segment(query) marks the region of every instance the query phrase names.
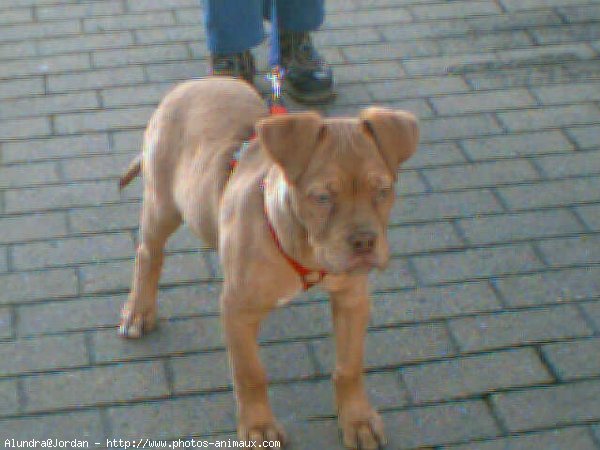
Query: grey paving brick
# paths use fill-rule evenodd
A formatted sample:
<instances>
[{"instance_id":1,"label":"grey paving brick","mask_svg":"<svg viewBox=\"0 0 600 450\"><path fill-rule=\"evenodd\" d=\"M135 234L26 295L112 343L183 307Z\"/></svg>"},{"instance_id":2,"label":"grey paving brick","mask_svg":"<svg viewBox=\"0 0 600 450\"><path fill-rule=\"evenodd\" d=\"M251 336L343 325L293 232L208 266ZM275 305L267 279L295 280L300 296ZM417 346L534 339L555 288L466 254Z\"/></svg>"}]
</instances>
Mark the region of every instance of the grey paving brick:
<instances>
[{"instance_id":1,"label":"grey paving brick","mask_svg":"<svg viewBox=\"0 0 600 450\"><path fill-rule=\"evenodd\" d=\"M465 250L437 255L413 257L413 261L421 279L428 283L455 281L477 278L485 278L505 274L532 270L543 267L532 248L525 244L513 244L515 245L500 246Z\"/></svg>"},{"instance_id":2,"label":"grey paving brick","mask_svg":"<svg viewBox=\"0 0 600 450\"><path fill-rule=\"evenodd\" d=\"M0 275L0 280L4 288L0 293L0 304L17 304L30 301L72 296L77 294L77 280L75 272L71 269L59 269L57 270L47 270L39 272L25 272L5 274Z\"/></svg>"},{"instance_id":3,"label":"grey paving brick","mask_svg":"<svg viewBox=\"0 0 600 450\"><path fill-rule=\"evenodd\" d=\"M173 389L175 393L184 393L222 389L232 389L231 373L227 355L223 350L218 352L206 353L195 355L171 358L170 363L173 375Z\"/></svg>"},{"instance_id":4,"label":"grey paving brick","mask_svg":"<svg viewBox=\"0 0 600 450\"><path fill-rule=\"evenodd\" d=\"M50 162L44 162L42 163L34 163L13 165L0 167L0 187L1 189L22 187L57 182L59 180L56 163Z\"/></svg>"},{"instance_id":5,"label":"grey paving brick","mask_svg":"<svg viewBox=\"0 0 600 450\"><path fill-rule=\"evenodd\" d=\"M23 385L27 398L25 406L25 412L47 411L81 407L106 403L120 402L165 396L169 394L164 367L160 360L122 365L98 367L60 373L40 375L24 378Z\"/></svg>"},{"instance_id":6,"label":"grey paving brick","mask_svg":"<svg viewBox=\"0 0 600 450\"><path fill-rule=\"evenodd\" d=\"M31 97L9 100L4 100L5 109L0 110L0 119L44 115L97 108L99 105L97 97L93 92L84 92L56 95L50 95Z\"/></svg>"},{"instance_id":7,"label":"grey paving brick","mask_svg":"<svg viewBox=\"0 0 600 450\"><path fill-rule=\"evenodd\" d=\"M265 341L281 340L286 339L310 337L326 334L331 331L332 325L329 308L329 304L325 303L309 304L299 305L289 304L272 311L268 318L262 324L259 339Z\"/></svg>"},{"instance_id":8,"label":"grey paving brick","mask_svg":"<svg viewBox=\"0 0 600 450\"><path fill-rule=\"evenodd\" d=\"M403 24L402 27L386 25L378 28L386 39L390 41L403 41L411 39L424 40L424 39L433 38L440 41L444 38L451 36L463 36L470 29L464 20L449 20L445 21L441 20L439 21L423 21Z\"/></svg>"},{"instance_id":9,"label":"grey paving brick","mask_svg":"<svg viewBox=\"0 0 600 450\"><path fill-rule=\"evenodd\" d=\"M53 208L65 208L77 206L85 206L96 205L102 202L113 201L118 199L118 188L113 181L98 181L96 182L85 182L63 185L27 188L6 191L5 198L5 210L9 213L24 212L40 210L45 210Z\"/></svg>"},{"instance_id":10,"label":"grey paving brick","mask_svg":"<svg viewBox=\"0 0 600 450\"><path fill-rule=\"evenodd\" d=\"M591 177L587 178L578 178L550 181L518 186L499 187L498 191L508 205L511 210L517 210L544 207L563 206L585 202L597 201L600 200L600 193L595 187L598 183L598 177Z\"/></svg>"},{"instance_id":11,"label":"grey paving brick","mask_svg":"<svg viewBox=\"0 0 600 450\"><path fill-rule=\"evenodd\" d=\"M581 0L541 0L543 1L535 0L526 0L522 1L512 0L501 0L501 3L510 11L517 11L533 9L548 8L554 6L564 6L581 3Z\"/></svg>"},{"instance_id":12,"label":"grey paving brick","mask_svg":"<svg viewBox=\"0 0 600 450\"><path fill-rule=\"evenodd\" d=\"M398 81L391 81L371 83L366 87L374 101L388 101L397 99L416 98L446 93L463 93L469 91L468 85L460 77L448 76L446 77L423 79L409 79Z\"/></svg>"},{"instance_id":13,"label":"grey paving brick","mask_svg":"<svg viewBox=\"0 0 600 450\"><path fill-rule=\"evenodd\" d=\"M113 178L120 177L124 172L133 158L132 155L126 154L91 156L84 158L79 158L65 159L60 162L62 178L65 181L93 180L94 179L114 177Z\"/></svg>"},{"instance_id":14,"label":"grey paving brick","mask_svg":"<svg viewBox=\"0 0 600 450\"><path fill-rule=\"evenodd\" d=\"M460 151L456 143L444 142L445 143L429 144L419 146L418 150L413 157L407 161L403 167L408 168L416 168L431 167L457 163L465 163L466 160Z\"/></svg>"},{"instance_id":15,"label":"grey paving brick","mask_svg":"<svg viewBox=\"0 0 600 450\"><path fill-rule=\"evenodd\" d=\"M600 235L582 235L569 238L558 238L539 242L538 245L544 256L550 265L587 264L592 263L596 263L600 261Z\"/></svg>"},{"instance_id":16,"label":"grey paving brick","mask_svg":"<svg viewBox=\"0 0 600 450\"><path fill-rule=\"evenodd\" d=\"M90 69L90 60L88 55L84 54L71 54L69 55L62 55L25 59L12 61L11 64L3 65L0 69L0 77L4 78L21 76L50 74L59 73L63 73L72 71Z\"/></svg>"},{"instance_id":17,"label":"grey paving brick","mask_svg":"<svg viewBox=\"0 0 600 450\"><path fill-rule=\"evenodd\" d=\"M595 56L593 50L587 45L583 43L568 43L566 44L544 46L534 46L527 48L504 50L498 51L497 55L500 61L507 64L516 65L523 63L545 63L549 61L562 60L570 61L571 60L580 60L593 59Z\"/></svg>"},{"instance_id":18,"label":"grey paving brick","mask_svg":"<svg viewBox=\"0 0 600 450\"><path fill-rule=\"evenodd\" d=\"M102 421L99 410L88 410L62 414L43 415L0 420L0 430L3 435L10 435L11 439L26 441L33 439L44 440L48 439L71 440L75 439L82 440L87 440L90 442L105 442L104 432L102 428Z\"/></svg>"},{"instance_id":19,"label":"grey paving brick","mask_svg":"<svg viewBox=\"0 0 600 450\"><path fill-rule=\"evenodd\" d=\"M596 147L600 144L600 140L598 136L600 135L600 125L591 125L589 126L585 126L573 128L568 128L567 133L576 141L577 145L583 148L592 148Z\"/></svg>"},{"instance_id":20,"label":"grey paving brick","mask_svg":"<svg viewBox=\"0 0 600 450\"><path fill-rule=\"evenodd\" d=\"M315 376L318 371L313 363L306 343L300 342L286 342L275 345L261 346L260 351L260 355L264 365L268 373L269 378L273 380L281 380L295 378L306 378Z\"/></svg>"},{"instance_id":21,"label":"grey paving brick","mask_svg":"<svg viewBox=\"0 0 600 450\"><path fill-rule=\"evenodd\" d=\"M492 353L408 367L402 370L402 376L412 397L416 403L436 402L456 398L473 396L508 388L533 385L553 381L534 350L530 348L519 349Z\"/></svg>"},{"instance_id":22,"label":"grey paving brick","mask_svg":"<svg viewBox=\"0 0 600 450\"><path fill-rule=\"evenodd\" d=\"M596 331L600 331L600 302L596 301L592 302L582 305L583 310L586 315L593 324Z\"/></svg>"},{"instance_id":23,"label":"grey paving brick","mask_svg":"<svg viewBox=\"0 0 600 450\"><path fill-rule=\"evenodd\" d=\"M41 55L49 55L74 52L87 52L92 50L96 50L127 47L133 43L133 34L129 31L118 31L114 32L90 33L78 35L45 39L37 42L38 50ZM94 3L89 3L86 5L94 5Z\"/></svg>"},{"instance_id":24,"label":"grey paving brick","mask_svg":"<svg viewBox=\"0 0 600 450\"><path fill-rule=\"evenodd\" d=\"M485 283L481 282L464 283L432 288L422 288L398 293L380 294L373 297L371 310L372 324L377 326L404 323L418 322L480 312L496 311L502 308L492 289Z\"/></svg>"},{"instance_id":25,"label":"grey paving brick","mask_svg":"<svg viewBox=\"0 0 600 450\"><path fill-rule=\"evenodd\" d=\"M503 49L508 49L528 46L532 44L532 39L526 32L513 30L511 31L497 31L493 33L482 33L472 32L465 36L453 37L446 37L439 42L442 54L451 55L465 53L488 52Z\"/></svg>"},{"instance_id":26,"label":"grey paving brick","mask_svg":"<svg viewBox=\"0 0 600 450\"><path fill-rule=\"evenodd\" d=\"M481 162L465 165L440 168L425 169L422 171L431 186L436 190L457 189L471 187L490 187L540 179L539 175L532 165L523 160L508 161Z\"/></svg>"},{"instance_id":27,"label":"grey paving brick","mask_svg":"<svg viewBox=\"0 0 600 450\"><path fill-rule=\"evenodd\" d=\"M423 76L453 74L458 74L466 72L470 72L480 67L492 66L498 63L498 59L495 53L470 53L466 54L461 54L437 56L419 58L403 61L403 66L408 74L412 76Z\"/></svg>"},{"instance_id":28,"label":"grey paving brick","mask_svg":"<svg viewBox=\"0 0 600 450\"><path fill-rule=\"evenodd\" d=\"M465 140L460 143L470 158L476 161L501 158L512 158L542 153L561 153L571 151L574 149L572 145L560 131L552 131L524 133Z\"/></svg>"},{"instance_id":29,"label":"grey paving brick","mask_svg":"<svg viewBox=\"0 0 600 450\"><path fill-rule=\"evenodd\" d=\"M345 29L337 30L322 30L314 35L314 42L321 47L328 46L363 45L371 43L381 43L381 36L374 28L358 28L349 33Z\"/></svg>"},{"instance_id":30,"label":"grey paving brick","mask_svg":"<svg viewBox=\"0 0 600 450\"><path fill-rule=\"evenodd\" d=\"M480 216L473 218L459 220L458 223L469 242L476 244L498 243L571 233L583 231L581 226L572 213L565 209L555 209L542 211L513 214L506 214L487 216Z\"/></svg>"},{"instance_id":31,"label":"grey paving brick","mask_svg":"<svg viewBox=\"0 0 600 450\"><path fill-rule=\"evenodd\" d=\"M551 344L543 346L542 350L545 356L559 376L561 380L569 380L596 376L600 374L600 338L594 338L595 339L573 341L562 343Z\"/></svg>"},{"instance_id":32,"label":"grey paving brick","mask_svg":"<svg viewBox=\"0 0 600 450\"><path fill-rule=\"evenodd\" d=\"M0 57L4 59L18 58L36 56L36 51L34 42L28 41L16 43L15 42L7 43L0 44Z\"/></svg>"},{"instance_id":33,"label":"grey paving brick","mask_svg":"<svg viewBox=\"0 0 600 450\"><path fill-rule=\"evenodd\" d=\"M92 340L95 352L97 362L122 361L137 359L145 359L149 357L162 356L169 354L180 354L185 352L198 351L223 347L220 319L215 317L206 317L173 322L167 321L161 321L157 330L140 340L125 340L119 336L116 329L108 329L95 332L92 336Z\"/></svg>"},{"instance_id":34,"label":"grey paving brick","mask_svg":"<svg viewBox=\"0 0 600 450\"><path fill-rule=\"evenodd\" d=\"M5 99L22 96L44 94L44 84L43 77L33 77L29 78L0 80L0 99L2 99L4 104Z\"/></svg>"},{"instance_id":35,"label":"grey paving brick","mask_svg":"<svg viewBox=\"0 0 600 450\"><path fill-rule=\"evenodd\" d=\"M596 101L600 100L600 94L598 94L597 86L592 83L571 83L569 84L563 84L537 87L533 89L533 93L540 99L543 104L562 104L570 102L587 102L596 100Z\"/></svg>"},{"instance_id":36,"label":"grey paving brick","mask_svg":"<svg viewBox=\"0 0 600 450\"><path fill-rule=\"evenodd\" d=\"M537 42L541 44L557 44L582 41L590 41L598 38L600 35L598 28L594 22L588 23L581 23L574 25L564 25L559 28L555 27L545 27L535 28L531 30L532 34Z\"/></svg>"},{"instance_id":37,"label":"grey paving brick","mask_svg":"<svg viewBox=\"0 0 600 450\"><path fill-rule=\"evenodd\" d=\"M133 249L133 240L129 234L119 233L58 240L51 241L17 245L12 248L13 263L16 270L22 270L78 264L127 257L131 256Z\"/></svg>"},{"instance_id":38,"label":"grey paving brick","mask_svg":"<svg viewBox=\"0 0 600 450\"><path fill-rule=\"evenodd\" d=\"M9 24L13 24L31 22L33 21L33 12L31 8L21 8L17 9L8 9L3 11L0 20L0 24L4 25Z\"/></svg>"},{"instance_id":39,"label":"grey paving brick","mask_svg":"<svg viewBox=\"0 0 600 450\"><path fill-rule=\"evenodd\" d=\"M63 114L56 116L54 121L57 132L64 134L68 134L95 131L102 131L107 129L139 127L144 127L154 110L154 108L148 107L133 107L128 108L108 110L104 110L96 112L86 112Z\"/></svg>"},{"instance_id":40,"label":"grey paving brick","mask_svg":"<svg viewBox=\"0 0 600 450\"><path fill-rule=\"evenodd\" d=\"M402 75L403 71L400 65L394 61L385 61L383 62L376 62L357 64L349 64L338 67L335 68L335 76L336 82L342 83L349 82L369 82L379 80L392 79Z\"/></svg>"},{"instance_id":41,"label":"grey paving brick","mask_svg":"<svg viewBox=\"0 0 600 450\"><path fill-rule=\"evenodd\" d=\"M497 280L497 286L507 303L514 306L527 306L567 302L597 297L600 293L600 269L591 266L575 269L571 269L533 274L507 277Z\"/></svg>"},{"instance_id":42,"label":"grey paving brick","mask_svg":"<svg viewBox=\"0 0 600 450\"><path fill-rule=\"evenodd\" d=\"M87 154L101 153L105 153L109 151L109 142L106 134L98 133L79 136L61 137L54 137L46 139L28 140L16 142L3 143L2 149L3 159L4 163L28 162L39 160L72 156L83 156Z\"/></svg>"},{"instance_id":43,"label":"grey paving brick","mask_svg":"<svg viewBox=\"0 0 600 450\"><path fill-rule=\"evenodd\" d=\"M40 38L46 38L55 36L73 34L81 32L81 25L79 21L75 20L58 20L54 21L29 23L10 25L4 25L0 31L0 41L21 41L25 39Z\"/></svg>"},{"instance_id":44,"label":"grey paving brick","mask_svg":"<svg viewBox=\"0 0 600 450\"><path fill-rule=\"evenodd\" d=\"M147 104L156 105L173 86L171 82L165 83L152 83L134 86L112 88L101 90L101 96L103 105L109 108L114 107Z\"/></svg>"},{"instance_id":45,"label":"grey paving brick","mask_svg":"<svg viewBox=\"0 0 600 450\"><path fill-rule=\"evenodd\" d=\"M542 309L514 312L509 312L492 315L459 318L449 321L450 330L456 338L462 351L469 352L486 350L538 342L546 342L559 339L588 336L592 333L576 309L570 305L561 305Z\"/></svg>"},{"instance_id":46,"label":"grey paving brick","mask_svg":"<svg viewBox=\"0 0 600 450\"><path fill-rule=\"evenodd\" d=\"M137 228L139 221L140 204L136 203L124 203L120 204L86 208L81 208L68 211L69 222L71 231L76 232L101 232L133 228Z\"/></svg>"},{"instance_id":47,"label":"grey paving brick","mask_svg":"<svg viewBox=\"0 0 600 450\"><path fill-rule=\"evenodd\" d=\"M5 140L36 137L47 136L51 134L50 123L48 118L40 117L28 118L4 120L0 123L0 140Z\"/></svg>"},{"instance_id":48,"label":"grey paving brick","mask_svg":"<svg viewBox=\"0 0 600 450\"><path fill-rule=\"evenodd\" d=\"M173 15L169 12L160 12L128 14L113 15L104 17L83 18L83 29L85 33L104 31L127 30L160 26L172 25L175 23Z\"/></svg>"},{"instance_id":49,"label":"grey paving brick","mask_svg":"<svg viewBox=\"0 0 600 450\"><path fill-rule=\"evenodd\" d=\"M167 400L161 402L109 408L107 414L113 434L122 439L137 439L141 436L150 439L161 439L176 438L220 431L232 431L235 427L234 399L232 393L220 393L216 394Z\"/></svg>"},{"instance_id":50,"label":"grey paving brick","mask_svg":"<svg viewBox=\"0 0 600 450\"><path fill-rule=\"evenodd\" d=\"M135 39L136 43L143 44L157 44L171 42L178 42L183 41L185 42L198 40L202 35L201 31L198 25L179 25L177 26L154 27L146 29L138 29L134 31Z\"/></svg>"},{"instance_id":51,"label":"grey paving brick","mask_svg":"<svg viewBox=\"0 0 600 450\"><path fill-rule=\"evenodd\" d=\"M8 339L13 335L12 326L11 312L9 308L0 308L0 339Z\"/></svg>"},{"instance_id":52,"label":"grey paving brick","mask_svg":"<svg viewBox=\"0 0 600 450\"><path fill-rule=\"evenodd\" d=\"M401 23L412 22L412 17L407 9L396 7L388 9L376 9L352 12L346 12L342 14L329 14L325 26L339 28L341 27L368 26L380 25L394 23Z\"/></svg>"},{"instance_id":53,"label":"grey paving brick","mask_svg":"<svg viewBox=\"0 0 600 450\"><path fill-rule=\"evenodd\" d=\"M383 418L388 427L394 434L389 443L393 448L423 448L450 443L466 441L473 439L489 438L498 435L498 429L490 412L483 401L469 401L416 408L388 414Z\"/></svg>"},{"instance_id":54,"label":"grey paving brick","mask_svg":"<svg viewBox=\"0 0 600 450\"><path fill-rule=\"evenodd\" d=\"M446 329L441 324L426 324L371 332L367 333L365 355L365 366L370 368L386 366L397 366L402 364L454 356L455 352ZM314 342L316 354L320 365L327 373L334 368L335 351L333 341L329 339Z\"/></svg>"},{"instance_id":55,"label":"grey paving brick","mask_svg":"<svg viewBox=\"0 0 600 450\"><path fill-rule=\"evenodd\" d=\"M167 4L160 0L126 0L127 10L134 12L143 12L148 11L170 9L174 8L195 7L199 4L194 0L172 0Z\"/></svg>"},{"instance_id":56,"label":"grey paving brick","mask_svg":"<svg viewBox=\"0 0 600 450\"><path fill-rule=\"evenodd\" d=\"M561 6L565 6L558 9L559 13L571 23L583 22L587 22L591 20L600 20L600 8L594 4L586 4L583 2L572 1L570 2L564 2L558 4Z\"/></svg>"},{"instance_id":57,"label":"grey paving brick","mask_svg":"<svg viewBox=\"0 0 600 450\"><path fill-rule=\"evenodd\" d=\"M88 364L88 358L83 335L77 334L71 334L60 336L49 336L32 339L20 339L16 341L0 343L0 374L4 376L25 373L80 366Z\"/></svg>"},{"instance_id":58,"label":"grey paving brick","mask_svg":"<svg viewBox=\"0 0 600 450\"><path fill-rule=\"evenodd\" d=\"M442 96L436 97L431 100L437 112L443 115L478 112L483 111L494 111L500 109L515 109L528 106L535 106L537 101L524 89L517 89L515 90L503 90L482 92L478 92L466 94Z\"/></svg>"},{"instance_id":59,"label":"grey paving brick","mask_svg":"<svg viewBox=\"0 0 600 450\"><path fill-rule=\"evenodd\" d=\"M433 41L427 41L410 41L387 43L373 42L375 43L362 42L354 45L341 48L341 51L346 60L351 63L362 63L391 60L396 61L406 58L423 57L434 55L439 55L441 51L438 43Z\"/></svg>"},{"instance_id":60,"label":"grey paving brick","mask_svg":"<svg viewBox=\"0 0 600 450\"><path fill-rule=\"evenodd\" d=\"M422 138L421 139L423 143L452 139L462 139L486 135L500 134L501 129L490 115L482 114L467 116L449 117L430 119L425 119L421 121Z\"/></svg>"},{"instance_id":61,"label":"grey paving brick","mask_svg":"<svg viewBox=\"0 0 600 450\"><path fill-rule=\"evenodd\" d=\"M387 268L382 272L372 273L369 277L371 289L374 291L394 289L399 289L405 287L410 287L415 285L415 280L411 274L406 260L397 258L391 259Z\"/></svg>"},{"instance_id":62,"label":"grey paving brick","mask_svg":"<svg viewBox=\"0 0 600 450\"><path fill-rule=\"evenodd\" d=\"M0 380L0 416L7 415L17 414L19 409L19 404L17 384L16 380ZM0 431L2 428L2 423L0 420Z\"/></svg>"},{"instance_id":63,"label":"grey paving brick","mask_svg":"<svg viewBox=\"0 0 600 450\"><path fill-rule=\"evenodd\" d=\"M510 431L521 431L534 429L542 427L550 427L558 425L566 425L581 421L597 420L600 415L600 384L599 380L593 380L523 391L494 395L493 401L499 413Z\"/></svg>"},{"instance_id":64,"label":"grey paving brick","mask_svg":"<svg viewBox=\"0 0 600 450\"><path fill-rule=\"evenodd\" d=\"M581 105L557 106L510 112L500 112L496 114L509 130L513 131L532 130L543 129L567 126L577 124L587 124L596 122L600 117L600 111L596 106L589 104L583 104Z\"/></svg>"},{"instance_id":65,"label":"grey paving brick","mask_svg":"<svg viewBox=\"0 0 600 450\"><path fill-rule=\"evenodd\" d=\"M6 247L0 246L0 272L7 272L8 270L8 247Z\"/></svg>"},{"instance_id":66,"label":"grey paving brick","mask_svg":"<svg viewBox=\"0 0 600 450\"><path fill-rule=\"evenodd\" d=\"M445 4L423 5L413 6L409 9L418 20L437 19L444 19L463 18L470 15L476 16L479 15L487 15L496 14L501 12L500 8L495 3L486 1L457 1L450 4Z\"/></svg>"},{"instance_id":67,"label":"grey paving brick","mask_svg":"<svg viewBox=\"0 0 600 450\"><path fill-rule=\"evenodd\" d=\"M137 65L128 67L105 69L97 69L85 72L48 75L48 92L64 92L76 90L83 90L136 84L144 81L144 76L143 69Z\"/></svg>"},{"instance_id":68,"label":"grey paving brick","mask_svg":"<svg viewBox=\"0 0 600 450\"><path fill-rule=\"evenodd\" d=\"M175 80L179 80L181 81L206 76L208 73L208 65L207 61L186 61L182 62L173 62L158 64L147 65L146 68L148 75L148 80L151 82L159 82Z\"/></svg>"},{"instance_id":69,"label":"grey paving brick","mask_svg":"<svg viewBox=\"0 0 600 450\"><path fill-rule=\"evenodd\" d=\"M600 204L594 204L592 205L588 205L575 208L580 217L582 217L587 226L588 227L593 230L596 231L600 230Z\"/></svg>"},{"instance_id":70,"label":"grey paving brick","mask_svg":"<svg viewBox=\"0 0 600 450\"><path fill-rule=\"evenodd\" d=\"M79 4L59 4L48 6L41 6L36 9L36 15L38 20L80 18L84 18L99 15L118 15L124 12L122 2L111 0L108 1Z\"/></svg>"},{"instance_id":71,"label":"grey paving brick","mask_svg":"<svg viewBox=\"0 0 600 450\"><path fill-rule=\"evenodd\" d=\"M444 447L444 449L453 450L529 450L534 448L538 449L553 450L562 450L566 448L570 448L580 450L593 450L596 448L588 431L582 427L569 427L552 430L532 433L486 441L475 442L454 446Z\"/></svg>"},{"instance_id":72,"label":"grey paving brick","mask_svg":"<svg viewBox=\"0 0 600 450\"><path fill-rule=\"evenodd\" d=\"M400 201L396 202L392 210L391 221L392 224L399 224L414 221L419 221L437 219L445 219L462 217L485 213L502 211L502 208L489 190L481 189L461 192L439 193L414 196L404 198Z\"/></svg>"},{"instance_id":73,"label":"grey paving brick","mask_svg":"<svg viewBox=\"0 0 600 450\"><path fill-rule=\"evenodd\" d=\"M388 237L392 254L397 255L426 252L454 248L463 246L451 223L441 223L423 224L389 228L388 233Z\"/></svg>"},{"instance_id":74,"label":"grey paving brick","mask_svg":"<svg viewBox=\"0 0 600 450\"><path fill-rule=\"evenodd\" d=\"M600 147L598 150L573 153L564 155L558 155L539 157L535 157L535 162L548 177L556 177L579 176L594 174L600 173Z\"/></svg>"},{"instance_id":75,"label":"grey paving brick","mask_svg":"<svg viewBox=\"0 0 600 450\"><path fill-rule=\"evenodd\" d=\"M97 51L92 53L92 64L96 67L109 67L122 65L141 64L152 62L160 62L174 60L185 60L189 56L187 48L184 44L171 44L167 45L142 47L137 47L115 50L105 50Z\"/></svg>"}]
</instances>

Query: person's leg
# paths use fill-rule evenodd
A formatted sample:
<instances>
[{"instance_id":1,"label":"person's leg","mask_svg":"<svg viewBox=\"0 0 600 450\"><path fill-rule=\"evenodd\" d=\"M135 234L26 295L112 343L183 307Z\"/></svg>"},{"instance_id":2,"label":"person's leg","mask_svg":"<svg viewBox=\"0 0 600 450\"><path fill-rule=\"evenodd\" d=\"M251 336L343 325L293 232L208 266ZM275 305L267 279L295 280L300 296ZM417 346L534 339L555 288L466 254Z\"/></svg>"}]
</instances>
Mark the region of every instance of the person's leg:
<instances>
[{"instance_id":1,"label":"person's leg","mask_svg":"<svg viewBox=\"0 0 600 450\"><path fill-rule=\"evenodd\" d=\"M297 32L313 31L318 29L323 22L324 16L324 0L277 0L278 23L282 30ZM265 18L271 19L271 8L272 0L264 0L264 4Z\"/></svg>"},{"instance_id":2,"label":"person's leg","mask_svg":"<svg viewBox=\"0 0 600 450\"><path fill-rule=\"evenodd\" d=\"M212 74L223 75L242 76L250 81L254 71L254 67L250 49L261 42L264 34L263 25L263 5L262 0L204 0L204 14L207 38L207 45L211 55Z\"/></svg>"}]
</instances>

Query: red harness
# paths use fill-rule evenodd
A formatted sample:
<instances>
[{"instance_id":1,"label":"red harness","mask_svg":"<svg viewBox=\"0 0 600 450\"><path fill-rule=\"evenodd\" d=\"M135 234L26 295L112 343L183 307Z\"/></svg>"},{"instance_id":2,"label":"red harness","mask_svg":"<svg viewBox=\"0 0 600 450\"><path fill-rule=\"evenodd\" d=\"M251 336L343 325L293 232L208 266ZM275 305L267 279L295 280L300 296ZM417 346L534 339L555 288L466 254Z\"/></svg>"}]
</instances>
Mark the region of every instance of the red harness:
<instances>
[{"instance_id":1,"label":"red harness","mask_svg":"<svg viewBox=\"0 0 600 450\"><path fill-rule=\"evenodd\" d=\"M264 209L264 213L268 228L276 246L282 255L301 279L303 285L303 289L306 290L321 282L327 274L327 272L323 270L313 270L308 268L297 261L287 254L283 249L281 243L273 226L267 214L265 205ZM281 105L272 105L270 111L272 115L285 114L287 113L287 109ZM237 165L238 160L235 156L229 163L230 171L233 172ZM249 140L254 140L256 136L252 135ZM264 188L264 184L261 182L261 188Z\"/></svg>"}]
</instances>

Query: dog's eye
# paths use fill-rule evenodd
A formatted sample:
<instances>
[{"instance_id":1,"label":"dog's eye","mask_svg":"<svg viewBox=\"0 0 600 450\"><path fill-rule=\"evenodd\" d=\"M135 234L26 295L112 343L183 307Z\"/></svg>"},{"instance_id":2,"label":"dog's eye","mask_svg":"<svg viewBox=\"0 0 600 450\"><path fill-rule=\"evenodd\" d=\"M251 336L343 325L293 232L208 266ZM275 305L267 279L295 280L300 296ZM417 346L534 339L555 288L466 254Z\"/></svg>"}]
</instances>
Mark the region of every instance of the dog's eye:
<instances>
[{"instance_id":1,"label":"dog's eye","mask_svg":"<svg viewBox=\"0 0 600 450\"><path fill-rule=\"evenodd\" d=\"M387 187L382 187L384 188L379 188L376 193L376 199L378 200L382 200L387 199L391 192L391 188Z\"/></svg>"},{"instance_id":2,"label":"dog's eye","mask_svg":"<svg viewBox=\"0 0 600 450\"><path fill-rule=\"evenodd\" d=\"M310 195L312 201L319 205L326 205L330 204L332 200L332 196L330 193L326 192L317 192L319 193L314 193Z\"/></svg>"}]
</instances>

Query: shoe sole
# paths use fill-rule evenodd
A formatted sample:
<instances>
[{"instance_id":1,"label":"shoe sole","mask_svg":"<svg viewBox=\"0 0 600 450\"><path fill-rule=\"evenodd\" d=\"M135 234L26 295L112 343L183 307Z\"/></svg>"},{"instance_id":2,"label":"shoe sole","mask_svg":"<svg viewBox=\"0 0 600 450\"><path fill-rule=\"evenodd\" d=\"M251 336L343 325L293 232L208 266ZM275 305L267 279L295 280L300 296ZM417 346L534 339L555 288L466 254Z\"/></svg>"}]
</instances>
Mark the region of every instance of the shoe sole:
<instances>
[{"instance_id":1,"label":"shoe sole","mask_svg":"<svg viewBox=\"0 0 600 450\"><path fill-rule=\"evenodd\" d=\"M313 93L309 93L301 92L297 90L288 82L284 78L283 88L283 92L287 93L295 100L301 103L310 104L315 104L326 103L332 99L336 96L335 90L317 92Z\"/></svg>"}]
</instances>

